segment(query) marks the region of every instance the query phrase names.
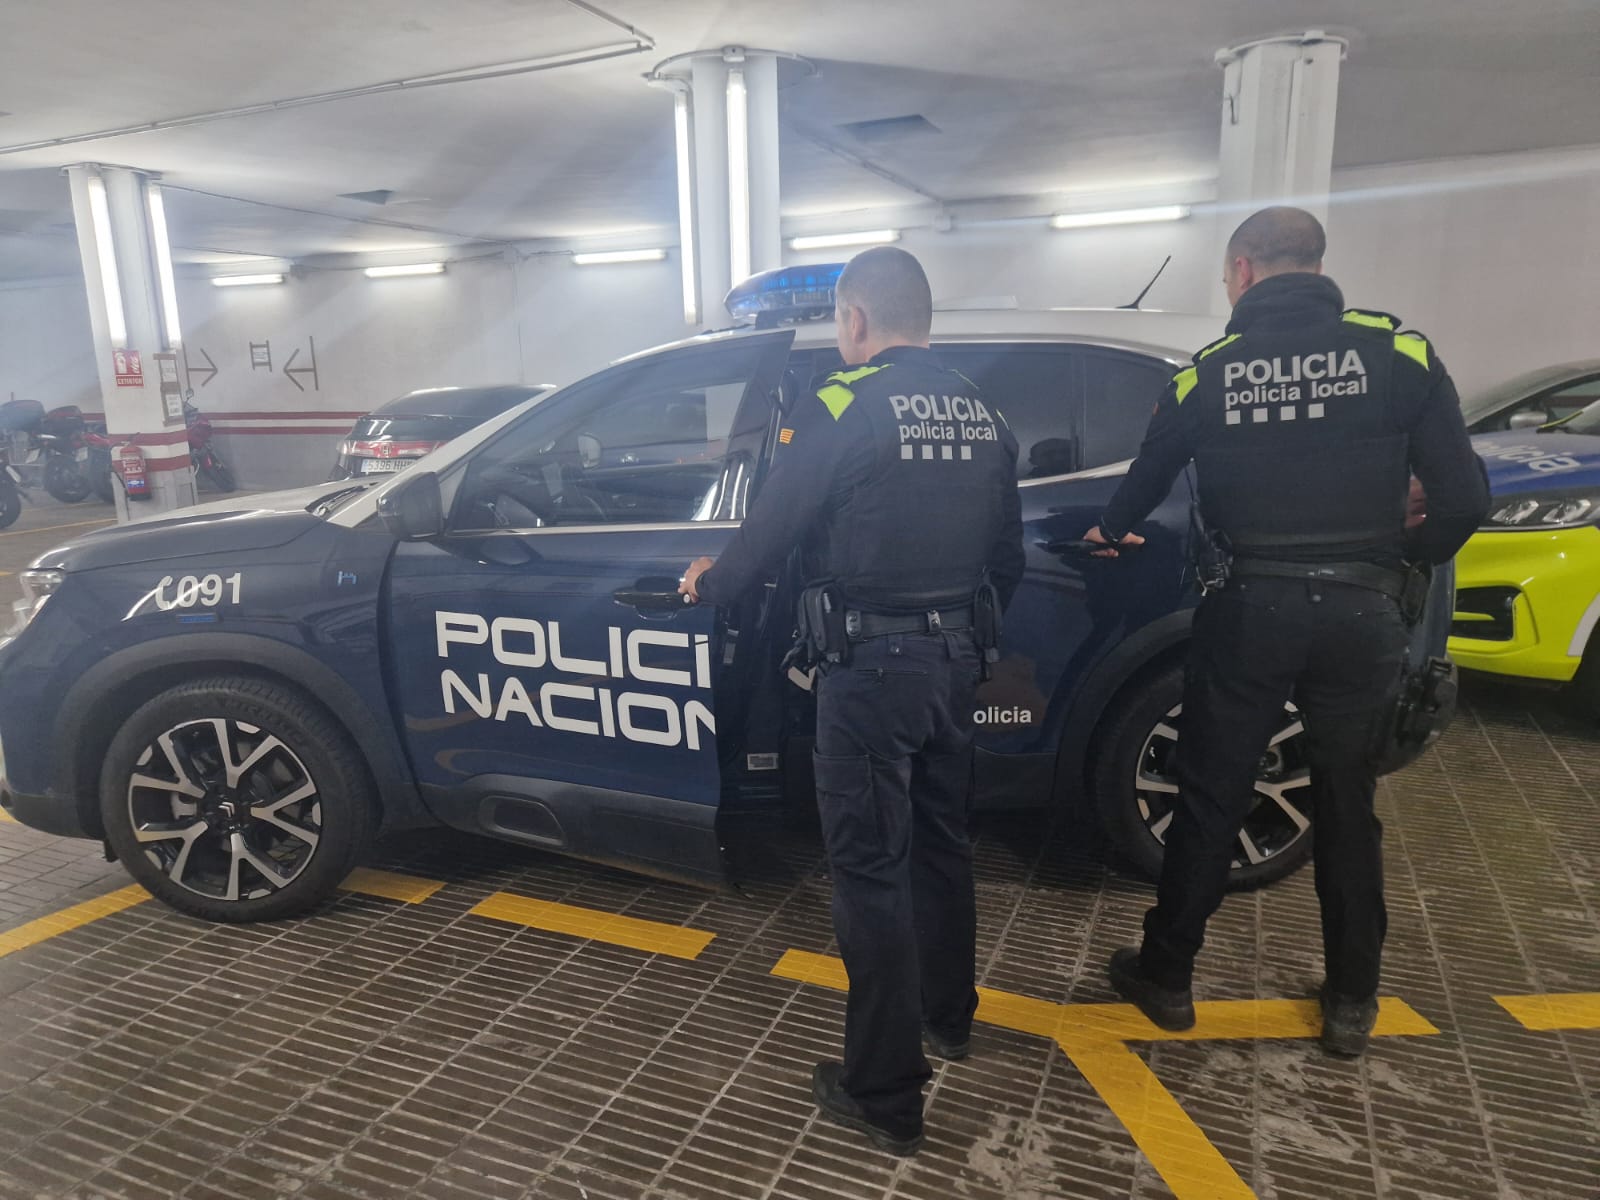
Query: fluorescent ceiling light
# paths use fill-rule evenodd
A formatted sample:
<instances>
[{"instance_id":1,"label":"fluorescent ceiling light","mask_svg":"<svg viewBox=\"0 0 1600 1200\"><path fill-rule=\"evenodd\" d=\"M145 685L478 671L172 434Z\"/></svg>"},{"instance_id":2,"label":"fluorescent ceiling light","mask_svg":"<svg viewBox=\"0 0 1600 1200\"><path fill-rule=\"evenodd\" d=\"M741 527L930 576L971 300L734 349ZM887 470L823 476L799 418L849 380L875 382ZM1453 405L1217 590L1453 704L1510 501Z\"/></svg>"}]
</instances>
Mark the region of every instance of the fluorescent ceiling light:
<instances>
[{"instance_id":1,"label":"fluorescent ceiling light","mask_svg":"<svg viewBox=\"0 0 1600 1200\"><path fill-rule=\"evenodd\" d=\"M1189 217L1191 209L1183 204L1101 212L1058 214L1051 219L1052 228L1065 229L1180 220Z\"/></svg>"},{"instance_id":2,"label":"fluorescent ceiling light","mask_svg":"<svg viewBox=\"0 0 1600 1200\"><path fill-rule=\"evenodd\" d=\"M88 197L110 341L114 347L125 347L127 340L127 328L110 221L107 196L103 180L96 174L90 174L86 180Z\"/></svg>"},{"instance_id":3,"label":"fluorescent ceiling light","mask_svg":"<svg viewBox=\"0 0 1600 1200\"><path fill-rule=\"evenodd\" d=\"M181 330L168 232L162 195L158 186L152 183L147 186L147 201L161 297L162 315L168 349L174 349L181 344Z\"/></svg>"},{"instance_id":4,"label":"fluorescent ceiling light","mask_svg":"<svg viewBox=\"0 0 1600 1200\"><path fill-rule=\"evenodd\" d=\"M211 282L215 287L249 286L258 285L280 284L284 283L284 275L280 273L273 274L256 274L221 276L212 277Z\"/></svg>"},{"instance_id":5,"label":"fluorescent ceiling light","mask_svg":"<svg viewBox=\"0 0 1600 1200\"><path fill-rule=\"evenodd\" d=\"M364 274L369 278L383 278L409 276L436 275L444 273L446 265L442 262L423 263L383 266L364 267Z\"/></svg>"},{"instance_id":6,"label":"fluorescent ceiling light","mask_svg":"<svg viewBox=\"0 0 1600 1200\"><path fill-rule=\"evenodd\" d=\"M689 96L685 90L677 90L674 96L675 137L684 316L687 324L698 324L697 261L695 251L695 216L693 206L693 178L691 154Z\"/></svg>"},{"instance_id":7,"label":"fluorescent ceiling light","mask_svg":"<svg viewBox=\"0 0 1600 1200\"><path fill-rule=\"evenodd\" d=\"M572 262L577 265L600 265L605 264L662 261L666 256L666 251L661 248L578 253L572 254Z\"/></svg>"},{"instance_id":8,"label":"fluorescent ceiling light","mask_svg":"<svg viewBox=\"0 0 1600 1200\"><path fill-rule=\"evenodd\" d=\"M730 280L737 285L751 274L751 233L748 124L748 98L743 68L732 67L728 70L726 90L728 153L730 254Z\"/></svg>"},{"instance_id":9,"label":"fluorescent ceiling light","mask_svg":"<svg viewBox=\"0 0 1600 1200\"><path fill-rule=\"evenodd\" d=\"M823 235L802 236L791 238L789 244L791 249L799 251L839 247L866 246L896 242L900 236L900 231L887 229L861 232Z\"/></svg>"}]
</instances>

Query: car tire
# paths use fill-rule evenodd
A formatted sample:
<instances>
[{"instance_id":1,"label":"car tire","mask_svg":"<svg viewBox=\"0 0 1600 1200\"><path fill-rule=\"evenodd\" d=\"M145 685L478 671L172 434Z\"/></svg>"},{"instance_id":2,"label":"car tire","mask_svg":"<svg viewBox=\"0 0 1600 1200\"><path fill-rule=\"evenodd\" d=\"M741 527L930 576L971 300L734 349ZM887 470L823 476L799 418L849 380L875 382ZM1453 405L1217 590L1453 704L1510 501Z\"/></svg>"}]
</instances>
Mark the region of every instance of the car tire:
<instances>
[{"instance_id":1,"label":"car tire","mask_svg":"<svg viewBox=\"0 0 1600 1200\"><path fill-rule=\"evenodd\" d=\"M372 838L375 808L373 789L361 757L333 716L300 692L273 682L243 677L215 677L176 687L149 700L124 723L108 750L100 781L101 813L108 842L133 877L158 899L189 915L220 922L249 922L280 919L305 913L325 901L347 876Z\"/></svg>"},{"instance_id":2,"label":"car tire","mask_svg":"<svg viewBox=\"0 0 1600 1200\"><path fill-rule=\"evenodd\" d=\"M19 519L22 509L21 494L8 478L0 483L0 529L7 528Z\"/></svg>"},{"instance_id":3,"label":"car tire","mask_svg":"<svg viewBox=\"0 0 1600 1200\"><path fill-rule=\"evenodd\" d=\"M1143 876L1158 879L1164 854L1163 838L1177 796L1172 761L1180 727L1185 674L1181 665L1155 671L1130 683L1110 708L1095 739L1100 749L1090 768L1091 786L1102 825L1113 844ZM1256 807L1246 824L1229 877L1229 890L1245 890L1272 883L1293 873L1310 858L1312 843L1303 727L1293 709L1287 709L1279 739L1263 759Z\"/></svg>"},{"instance_id":4,"label":"car tire","mask_svg":"<svg viewBox=\"0 0 1600 1200\"><path fill-rule=\"evenodd\" d=\"M1580 704L1590 716L1600 719L1600 635L1591 637L1573 681L1574 692Z\"/></svg>"}]
</instances>

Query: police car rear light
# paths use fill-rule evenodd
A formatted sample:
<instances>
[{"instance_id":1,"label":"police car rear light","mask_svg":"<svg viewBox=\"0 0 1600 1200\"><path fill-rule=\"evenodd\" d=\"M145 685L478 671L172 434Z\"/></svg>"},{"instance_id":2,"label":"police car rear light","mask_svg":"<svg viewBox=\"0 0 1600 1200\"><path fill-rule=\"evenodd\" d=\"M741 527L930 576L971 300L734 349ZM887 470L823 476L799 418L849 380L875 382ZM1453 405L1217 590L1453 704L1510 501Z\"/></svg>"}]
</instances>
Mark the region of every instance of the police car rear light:
<instances>
[{"instance_id":1,"label":"police car rear light","mask_svg":"<svg viewBox=\"0 0 1600 1200\"><path fill-rule=\"evenodd\" d=\"M846 264L835 263L811 266L782 268L753 275L732 289L724 300L727 310L736 319L755 319L760 325L830 318L834 310L836 284Z\"/></svg>"}]
</instances>

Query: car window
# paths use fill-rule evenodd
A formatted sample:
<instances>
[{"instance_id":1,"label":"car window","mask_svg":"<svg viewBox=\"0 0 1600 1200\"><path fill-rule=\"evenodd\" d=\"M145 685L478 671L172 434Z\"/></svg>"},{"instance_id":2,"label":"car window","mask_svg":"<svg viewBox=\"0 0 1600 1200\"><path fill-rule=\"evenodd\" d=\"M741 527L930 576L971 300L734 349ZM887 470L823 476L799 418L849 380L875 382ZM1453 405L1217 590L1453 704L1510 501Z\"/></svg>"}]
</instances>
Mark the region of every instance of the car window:
<instances>
[{"instance_id":1,"label":"car window","mask_svg":"<svg viewBox=\"0 0 1600 1200\"><path fill-rule=\"evenodd\" d=\"M1600 375L1565 387L1547 396L1542 407L1552 422L1569 422L1600 401Z\"/></svg>"},{"instance_id":2,"label":"car window","mask_svg":"<svg viewBox=\"0 0 1600 1200\"><path fill-rule=\"evenodd\" d=\"M1019 477L1026 479L1069 473L1084 468L1083 396L1078 355L1064 348L1023 343L941 344L937 348L942 361L976 383L986 403L1000 410L1017 440Z\"/></svg>"},{"instance_id":3,"label":"car window","mask_svg":"<svg viewBox=\"0 0 1600 1200\"><path fill-rule=\"evenodd\" d=\"M458 529L703 521L732 517L735 498L723 482L740 458L753 463L766 429L768 410L766 403L744 404L765 352L765 343L754 341L693 348L618 365L538 406L474 457L456 499L452 527Z\"/></svg>"},{"instance_id":4,"label":"car window","mask_svg":"<svg viewBox=\"0 0 1600 1200\"><path fill-rule=\"evenodd\" d=\"M1469 428L1471 433L1502 432L1513 428L1530 430L1552 423L1567 422L1600 398L1600 375L1538 392L1473 421Z\"/></svg>"},{"instance_id":5,"label":"car window","mask_svg":"<svg viewBox=\"0 0 1600 1200\"><path fill-rule=\"evenodd\" d=\"M1155 407L1174 373L1173 366L1163 361L1134 354L1094 351L1083 354L1086 401L1085 408L1086 432L1082 467L1091 468L1135 458Z\"/></svg>"}]
</instances>

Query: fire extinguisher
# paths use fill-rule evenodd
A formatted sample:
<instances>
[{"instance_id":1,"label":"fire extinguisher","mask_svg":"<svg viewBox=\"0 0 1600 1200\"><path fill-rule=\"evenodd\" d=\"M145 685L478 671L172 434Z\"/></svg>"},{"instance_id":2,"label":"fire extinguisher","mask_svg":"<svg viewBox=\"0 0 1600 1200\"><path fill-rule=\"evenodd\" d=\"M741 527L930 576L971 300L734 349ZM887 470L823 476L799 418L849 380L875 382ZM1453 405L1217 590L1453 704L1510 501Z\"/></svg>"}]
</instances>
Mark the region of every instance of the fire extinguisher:
<instances>
[{"instance_id":1,"label":"fire extinguisher","mask_svg":"<svg viewBox=\"0 0 1600 1200\"><path fill-rule=\"evenodd\" d=\"M132 442L119 445L116 454L116 467L123 484L124 491L128 499L147 499L149 495L149 483L145 457L141 448Z\"/></svg>"}]
</instances>

